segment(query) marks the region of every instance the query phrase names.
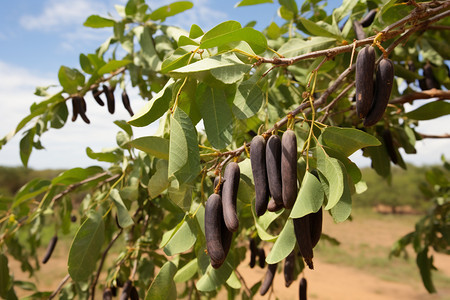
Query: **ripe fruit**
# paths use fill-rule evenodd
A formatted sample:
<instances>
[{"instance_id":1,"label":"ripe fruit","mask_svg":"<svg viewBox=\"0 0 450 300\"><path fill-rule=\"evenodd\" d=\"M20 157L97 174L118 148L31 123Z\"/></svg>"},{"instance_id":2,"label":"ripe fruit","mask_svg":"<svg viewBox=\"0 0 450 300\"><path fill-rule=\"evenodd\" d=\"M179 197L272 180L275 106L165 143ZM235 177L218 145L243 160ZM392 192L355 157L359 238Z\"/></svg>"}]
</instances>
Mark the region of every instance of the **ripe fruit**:
<instances>
[{"instance_id":1,"label":"ripe fruit","mask_svg":"<svg viewBox=\"0 0 450 300\"><path fill-rule=\"evenodd\" d=\"M106 288L103 293L103 300L111 300L113 299L113 295L111 290L110 288Z\"/></svg>"},{"instance_id":2,"label":"ripe fruit","mask_svg":"<svg viewBox=\"0 0 450 300\"><path fill-rule=\"evenodd\" d=\"M250 252L250 268L253 268L255 266L256 262L256 257L258 253L258 250L256 246L256 242L255 242L254 238L250 238L250 246L249 244Z\"/></svg>"},{"instance_id":3,"label":"ripe fruit","mask_svg":"<svg viewBox=\"0 0 450 300\"><path fill-rule=\"evenodd\" d=\"M232 162L227 165L225 170L224 175L225 180L222 186L222 195L223 213L223 217L227 228L232 232L237 231L239 225L239 221L237 217L236 208L237 194L239 185L240 175L240 170L239 166L236 162Z\"/></svg>"},{"instance_id":4,"label":"ripe fruit","mask_svg":"<svg viewBox=\"0 0 450 300\"><path fill-rule=\"evenodd\" d=\"M220 195L216 194L212 194L208 199L205 206L205 231L206 245L208 253L210 257L211 265L215 268L219 268L225 260L225 253L222 242L222 235L221 237L222 228L221 224L223 219L222 212L222 203Z\"/></svg>"},{"instance_id":5,"label":"ripe fruit","mask_svg":"<svg viewBox=\"0 0 450 300\"><path fill-rule=\"evenodd\" d=\"M139 295L137 290L135 286L132 286L130 290L129 298L132 300L139 300Z\"/></svg>"},{"instance_id":6,"label":"ripe fruit","mask_svg":"<svg viewBox=\"0 0 450 300\"><path fill-rule=\"evenodd\" d=\"M311 243L313 248L316 246L320 239L322 231L323 215L322 207L315 213L313 213L309 214L309 218L311 237Z\"/></svg>"},{"instance_id":7,"label":"ripe fruit","mask_svg":"<svg viewBox=\"0 0 450 300\"><path fill-rule=\"evenodd\" d=\"M439 89L440 87L440 85L433 73L431 64L427 62L423 68L423 76L425 77L425 81L427 89L433 89L431 88Z\"/></svg>"},{"instance_id":8,"label":"ripe fruit","mask_svg":"<svg viewBox=\"0 0 450 300\"><path fill-rule=\"evenodd\" d=\"M382 137L388 154L392 163L397 164L398 162L397 154L396 153L391 132L389 129L385 129L382 134Z\"/></svg>"},{"instance_id":9,"label":"ripe fruit","mask_svg":"<svg viewBox=\"0 0 450 300\"><path fill-rule=\"evenodd\" d=\"M273 200L279 205L283 203L282 194L281 169L281 141L280 137L276 135L272 135L267 141L266 150L266 166L269 190Z\"/></svg>"},{"instance_id":10,"label":"ripe fruit","mask_svg":"<svg viewBox=\"0 0 450 300\"><path fill-rule=\"evenodd\" d=\"M285 286L288 287L291 285L294 280L293 275L294 277L295 261L295 251L292 251L285 259L284 270Z\"/></svg>"},{"instance_id":11,"label":"ripe fruit","mask_svg":"<svg viewBox=\"0 0 450 300\"><path fill-rule=\"evenodd\" d=\"M58 238L55 234L51 239L48 245L47 250L42 261L43 264L46 264L50 258L53 252L55 247L58 240Z\"/></svg>"},{"instance_id":12,"label":"ripe fruit","mask_svg":"<svg viewBox=\"0 0 450 300\"><path fill-rule=\"evenodd\" d=\"M297 195L297 143L296 136L293 130L288 129L282 136L282 143L281 166L282 190L282 195L284 207L290 209L292 208L295 202Z\"/></svg>"},{"instance_id":13,"label":"ripe fruit","mask_svg":"<svg viewBox=\"0 0 450 300\"><path fill-rule=\"evenodd\" d=\"M103 101L100 97L100 94L104 92L103 91L99 91L97 87L96 87L92 90L92 94L97 103L101 106L104 106L104 102Z\"/></svg>"},{"instance_id":14,"label":"ripe fruit","mask_svg":"<svg viewBox=\"0 0 450 300\"><path fill-rule=\"evenodd\" d=\"M264 296L272 285L274 277L276 273L277 268L277 264L269 264L269 266L262 284L261 283L260 291L260 295Z\"/></svg>"},{"instance_id":15,"label":"ripe fruit","mask_svg":"<svg viewBox=\"0 0 450 300\"><path fill-rule=\"evenodd\" d=\"M115 110L115 102L114 91L106 86L107 85L103 85L103 91L105 94L107 99L107 103L108 111L111 113L109 114L114 114Z\"/></svg>"},{"instance_id":16,"label":"ripe fruit","mask_svg":"<svg viewBox=\"0 0 450 300\"><path fill-rule=\"evenodd\" d=\"M271 199L268 204L267 209L268 211L273 212L279 211L280 209L284 208L283 204L281 203L282 204L278 204L272 199Z\"/></svg>"},{"instance_id":17,"label":"ripe fruit","mask_svg":"<svg viewBox=\"0 0 450 300\"><path fill-rule=\"evenodd\" d=\"M132 284L131 280L127 280L124 285L123 288L120 298L120 300L127 300L129 298L131 289L132 288Z\"/></svg>"},{"instance_id":18,"label":"ripe fruit","mask_svg":"<svg viewBox=\"0 0 450 300\"><path fill-rule=\"evenodd\" d=\"M267 175L266 170L266 164L265 153L266 143L264 138L260 135L253 137L250 148L250 154L251 166L254 180L255 190L255 211L257 216L262 216L266 212L269 199L269 192Z\"/></svg>"},{"instance_id":19,"label":"ripe fruit","mask_svg":"<svg viewBox=\"0 0 450 300\"><path fill-rule=\"evenodd\" d=\"M306 263L310 269L314 269L313 262L312 263L313 255L313 249L311 237L311 231L310 226L309 215L299 218L293 219L294 226L294 230L297 242L300 252Z\"/></svg>"},{"instance_id":20,"label":"ripe fruit","mask_svg":"<svg viewBox=\"0 0 450 300\"><path fill-rule=\"evenodd\" d=\"M360 22L359 22L355 20L353 23L353 27L355 34L357 40L361 40L366 38L367 37Z\"/></svg>"},{"instance_id":21,"label":"ripe fruit","mask_svg":"<svg viewBox=\"0 0 450 300\"><path fill-rule=\"evenodd\" d=\"M374 47L366 46L358 53L356 63L355 79L356 101L356 110L357 114L360 119L365 118L372 106L373 100L373 88L374 90L373 82L373 78L375 67L375 52L373 48Z\"/></svg>"},{"instance_id":22,"label":"ripe fruit","mask_svg":"<svg viewBox=\"0 0 450 300\"><path fill-rule=\"evenodd\" d=\"M366 117L363 124L367 127L375 125L382 117L384 113L388 103L390 96L393 84L394 76L394 66L391 60L383 58L380 62L376 73L375 90L374 102L372 107Z\"/></svg>"},{"instance_id":23,"label":"ripe fruit","mask_svg":"<svg viewBox=\"0 0 450 300\"><path fill-rule=\"evenodd\" d=\"M129 98L125 90L122 93L122 102L125 108L132 117L134 114L131 107Z\"/></svg>"},{"instance_id":24,"label":"ripe fruit","mask_svg":"<svg viewBox=\"0 0 450 300\"><path fill-rule=\"evenodd\" d=\"M262 248L258 248L258 254L259 264L260 268L264 268L265 266L265 258L266 258L264 249Z\"/></svg>"},{"instance_id":25,"label":"ripe fruit","mask_svg":"<svg viewBox=\"0 0 450 300\"><path fill-rule=\"evenodd\" d=\"M299 291L299 299L302 300L307 300L307 282L305 278L303 278L300 280Z\"/></svg>"},{"instance_id":26,"label":"ripe fruit","mask_svg":"<svg viewBox=\"0 0 450 300\"><path fill-rule=\"evenodd\" d=\"M360 22L363 28L364 27L369 27L373 22L375 18L376 12L377 14L377 9L371 9Z\"/></svg>"}]
</instances>

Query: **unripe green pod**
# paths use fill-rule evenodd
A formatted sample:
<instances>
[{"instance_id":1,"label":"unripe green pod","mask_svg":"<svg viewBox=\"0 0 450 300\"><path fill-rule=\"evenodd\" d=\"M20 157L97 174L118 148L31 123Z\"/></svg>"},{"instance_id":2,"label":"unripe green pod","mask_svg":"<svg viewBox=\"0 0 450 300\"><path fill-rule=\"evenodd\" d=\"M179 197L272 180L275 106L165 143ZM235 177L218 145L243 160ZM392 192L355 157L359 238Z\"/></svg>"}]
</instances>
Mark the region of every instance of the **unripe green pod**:
<instances>
[{"instance_id":1,"label":"unripe green pod","mask_svg":"<svg viewBox=\"0 0 450 300\"><path fill-rule=\"evenodd\" d=\"M281 138L277 135L273 135L267 140L266 151L266 166L267 174L269 189L271 195L276 204L281 205L283 204L282 193L281 168Z\"/></svg>"},{"instance_id":2,"label":"unripe green pod","mask_svg":"<svg viewBox=\"0 0 450 300\"><path fill-rule=\"evenodd\" d=\"M130 101L128 95L124 89L121 96L122 98L122 102L124 107L128 112L132 117L134 114L130 104Z\"/></svg>"},{"instance_id":3,"label":"unripe green pod","mask_svg":"<svg viewBox=\"0 0 450 300\"><path fill-rule=\"evenodd\" d=\"M99 91L97 87L96 87L92 90L92 94L95 100L100 106L104 106L104 101L100 98L100 94L104 92L103 91Z\"/></svg>"},{"instance_id":4,"label":"unripe green pod","mask_svg":"<svg viewBox=\"0 0 450 300\"><path fill-rule=\"evenodd\" d=\"M110 288L106 288L103 293L103 300L111 300L113 299L113 295L111 290Z\"/></svg>"},{"instance_id":5,"label":"unripe green pod","mask_svg":"<svg viewBox=\"0 0 450 300\"><path fill-rule=\"evenodd\" d=\"M58 240L58 238L55 234L51 239L48 245L47 250L42 261L43 264L46 264L50 258L55 248L57 242Z\"/></svg>"},{"instance_id":6,"label":"unripe green pod","mask_svg":"<svg viewBox=\"0 0 450 300\"><path fill-rule=\"evenodd\" d=\"M316 246L320 239L322 231L323 219L323 214L322 207L320 207L320 208L316 213L312 213L309 215L309 219L311 236L311 241L313 249Z\"/></svg>"},{"instance_id":7,"label":"unripe green pod","mask_svg":"<svg viewBox=\"0 0 450 300\"><path fill-rule=\"evenodd\" d=\"M278 211L283 208L284 208L284 207L283 203L279 204L278 204L272 199L271 199L268 204L267 209L270 212L274 212Z\"/></svg>"},{"instance_id":8,"label":"unripe green pod","mask_svg":"<svg viewBox=\"0 0 450 300\"><path fill-rule=\"evenodd\" d=\"M303 216L305 217L297 218L293 219L294 226L294 230L297 242L300 252L306 263L310 269L314 269L313 263L312 258L313 260L313 249L311 237L311 231L310 226L309 215Z\"/></svg>"},{"instance_id":9,"label":"unripe green pod","mask_svg":"<svg viewBox=\"0 0 450 300\"><path fill-rule=\"evenodd\" d=\"M374 102L372 107L366 117L363 124L367 127L375 125L378 121L382 118L390 98L394 77L394 66L391 60L383 58L380 62L378 66L376 74L375 89L375 93Z\"/></svg>"},{"instance_id":10,"label":"unripe green pod","mask_svg":"<svg viewBox=\"0 0 450 300\"><path fill-rule=\"evenodd\" d=\"M269 264L268 269L266 273L265 277L261 285L260 290L260 295L264 296L272 285L274 277L276 273L277 268L277 264Z\"/></svg>"},{"instance_id":11,"label":"unripe green pod","mask_svg":"<svg viewBox=\"0 0 450 300\"><path fill-rule=\"evenodd\" d=\"M393 138L390 130L389 129L385 129L382 134L382 137L388 154L392 163L397 164L398 164L398 160L394 145L393 140Z\"/></svg>"},{"instance_id":12,"label":"unripe green pod","mask_svg":"<svg viewBox=\"0 0 450 300\"><path fill-rule=\"evenodd\" d=\"M258 249L257 249L255 240L252 238L250 238L250 246L249 244L250 252L250 268L253 268L255 266L256 262L256 258L258 254Z\"/></svg>"},{"instance_id":13,"label":"unripe green pod","mask_svg":"<svg viewBox=\"0 0 450 300\"><path fill-rule=\"evenodd\" d=\"M281 175L282 181L282 194L284 207L288 209L292 208L295 202L297 195L297 141L295 133L293 130L288 129L282 136Z\"/></svg>"},{"instance_id":14,"label":"unripe green pod","mask_svg":"<svg viewBox=\"0 0 450 300\"><path fill-rule=\"evenodd\" d=\"M427 89L431 89L435 88L436 89L440 89L440 85L433 73L431 64L427 62L423 68L423 76L425 77L425 81Z\"/></svg>"},{"instance_id":15,"label":"unripe green pod","mask_svg":"<svg viewBox=\"0 0 450 300\"><path fill-rule=\"evenodd\" d=\"M105 93L107 100L107 107L110 114L114 114L115 110L115 101L114 92L112 89L105 85L103 85L103 92Z\"/></svg>"},{"instance_id":16,"label":"unripe green pod","mask_svg":"<svg viewBox=\"0 0 450 300\"><path fill-rule=\"evenodd\" d=\"M369 27L373 22L375 18L376 12L377 14L377 9L371 9L360 22L363 28L364 27Z\"/></svg>"},{"instance_id":17,"label":"unripe green pod","mask_svg":"<svg viewBox=\"0 0 450 300\"><path fill-rule=\"evenodd\" d=\"M205 235L207 251L211 261L211 265L215 268L219 268L225 260L225 253L222 242L222 227L221 225L223 221L222 204L220 195L216 194L211 194L208 199L205 206Z\"/></svg>"},{"instance_id":18,"label":"unripe green pod","mask_svg":"<svg viewBox=\"0 0 450 300\"><path fill-rule=\"evenodd\" d=\"M307 300L307 282L305 278L304 277L300 280L299 289L299 299L302 300Z\"/></svg>"},{"instance_id":19,"label":"unripe green pod","mask_svg":"<svg viewBox=\"0 0 450 300\"><path fill-rule=\"evenodd\" d=\"M265 153L266 143L264 138L260 135L253 137L250 147L250 156L252 172L254 180L255 190L255 212L257 216L262 216L266 212L269 199L269 192L267 175L266 170L266 162Z\"/></svg>"},{"instance_id":20,"label":"unripe green pod","mask_svg":"<svg viewBox=\"0 0 450 300\"><path fill-rule=\"evenodd\" d=\"M285 286L288 287L291 285L294 280L295 259L295 251L292 251L285 259L284 270Z\"/></svg>"},{"instance_id":21,"label":"unripe green pod","mask_svg":"<svg viewBox=\"0 0 450 300\"><path fill-rule=\"evenodd\" d=\"M224 178L225 180L222 186L222 195L223 213L223 217L227 228L232 232L237 231L239 225L239 221L237 215L236 206L238 189L239 185L240 175L240 170L239 165L235 162L230 162L226 167L224 174Z\"/></svg>"},{"instance_id":22,"label":"unripe green pod","mask_svg":"<svg viewBox=\"0 0 450 300\"><path fill-rule=\"evenodd\" d=\"M374 87L373 83L373 79L375 67L375 52L372 46L367 46L362 49L358 53L356 61L355 80L356 102L356 110L357 114L360 119L365 118L372 106L373 101L374 97L373 89Z\"/></svg>"},{"instance_id":23,"label":"unripe green pod","mask_svg":"<svg viewBox=\"0 0 450 300\"><path fill-rule=\"evenodd\" d=\"M262 248L258 248L258 254L259 264L260 268L264 268L265 266L265 260L266 258L264 248L260 247Z\"/></svg>"}]
</instances>

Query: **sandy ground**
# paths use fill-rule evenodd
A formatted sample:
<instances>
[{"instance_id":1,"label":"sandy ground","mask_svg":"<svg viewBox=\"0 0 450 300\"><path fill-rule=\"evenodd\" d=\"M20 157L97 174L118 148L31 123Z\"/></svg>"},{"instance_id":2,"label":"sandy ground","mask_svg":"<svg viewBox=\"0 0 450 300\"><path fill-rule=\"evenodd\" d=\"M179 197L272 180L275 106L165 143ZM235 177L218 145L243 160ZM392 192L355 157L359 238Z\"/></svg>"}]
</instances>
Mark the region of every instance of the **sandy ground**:
<instances>
[{"instance_id":1,"label":"sandy ground","mask_svg":"<svg viewBox=\"0 0 450 300\"><path fill-rule=\"evenodd\" d=\"M366 270L364 266L357 268L329 262L326 256L321 257L320 248L314 260L315 270L305 270L305 276L308 282L308 299L359 300L401 300L405 299L416 300L450 300L450 287L438 287L438 294L429 295L418 278L418 270L414 269L414 279L405 281L400 280L384 279L382 274L374 274L373 268ZM386 250L401 236L409 232L412 228L413 221L399 218L409 218L404 216L385 215L373 218L360 218L356 216L352 222L345 222L341 224L334 224L330 217L325 214L323 232L339 240L343 251L355 252L361 245L366 246L370 249L384 249L379 255L387 255ZM51 264L43 265L38 274L36 284L43 290L53 290L66 274L66 250L60 244L51 260ZM268 292L264 297L258 295L253 299L298 299L298 293L299 279L288 288L285 287L283 273L277 273L274 282L273 293ZM264 277L266 270L258 267L250 269L248 265L249 258L237 269L250 287ZM450 256L435 255L435 264L443 275L450 278ZM28 280L24 274L20 272L20 265L16 262L10 259L10 267L16 271L15 280ZM218 299L227 299L223 292ZM327 247L328 243L321 241L323 247ZM19 295L26 295L30 292L20 292ZM266 254L271 246L267 245ZM339 262L339 257L335 260Z\"/></svg>"}]
</instances>

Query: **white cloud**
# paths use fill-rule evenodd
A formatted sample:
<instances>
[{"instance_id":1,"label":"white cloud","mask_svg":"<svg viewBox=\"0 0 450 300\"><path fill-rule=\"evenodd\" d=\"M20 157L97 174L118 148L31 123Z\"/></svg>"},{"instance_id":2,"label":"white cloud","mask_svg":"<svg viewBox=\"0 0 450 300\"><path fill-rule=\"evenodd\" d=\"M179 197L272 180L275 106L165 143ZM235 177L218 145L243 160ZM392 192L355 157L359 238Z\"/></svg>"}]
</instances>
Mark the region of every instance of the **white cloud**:
<instances>
[{"instance_id":1,"label":"white cloud","mask_svg":"<svg viewBox=\"0 0 450 300\"><path fill-rule=\"evenodd\" d=\"M20 23L23 28L30 30L55 31L61 31L66 26L76 24L82 24L89 14L106 11L105 5L94 1L82 0L73 1L69 0L47 0L44 5L41 13L36 15L25 15L20 18Z\"/></svg>"}]
</instances>

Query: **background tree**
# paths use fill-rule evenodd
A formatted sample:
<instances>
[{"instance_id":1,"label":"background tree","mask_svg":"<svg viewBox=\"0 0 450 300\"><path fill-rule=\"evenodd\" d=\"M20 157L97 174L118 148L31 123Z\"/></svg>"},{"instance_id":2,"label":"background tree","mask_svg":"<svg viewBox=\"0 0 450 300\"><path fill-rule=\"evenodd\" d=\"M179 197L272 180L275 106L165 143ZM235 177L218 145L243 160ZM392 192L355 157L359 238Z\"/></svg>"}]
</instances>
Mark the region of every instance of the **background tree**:
<instances>
[{"instance_id":1,"label":"background tree","mask_svg":"<svg viewBox=\"0 0 450 300\"><path fill-rule=\"evenodd\" d=\"M80 69L62 66L58 73L60 91L50 96L47 87L38 88L37 93L46 99L30 106L30 112L0 144L4 144L21 131L20 156L25 167L33 149L42 149L41 136L51 128L60 130L68 120L90 122L88 107L92 105L91 96L111 113L118 109L115 97L121 94L123 106L132 116L129 121L118 120L117 147L100 152L87 148L87 156L111 164L107 170L96 166L70 169L51 179L34 179L22 187L14 197L2 196L0 204L0 248L21 263L22 269L32 274L39 266L36 249L41 246L41 229L54 226L53 247L58 235L70 234L70 225L74 214L78 225L68 257L68 273L56 291L37 291L34 297L94 298L100 287L110 294L123 285L123 291L147 299L177 297L175 283L185 283L184 295L214 297L220 288L226 288L230 297L252 298L260 285L248 289L236 269L244 258L249 238L274 244L265 261L273 266L297 249L293 221L322 209L340 223L351 215L351 195L366 190L360 170L348 157L360 148L372 161L372 166L381 177L391 177L391 161L406 169L398 148L413 154L415 141L424 137L415 130L418 120L430 120L449 113L450 82L445 61L448 57L450 1L396 3L392 1L347 1L328 15L318 1L306 1L300 6L293 0L280 0L278 13L286 22L280 26L272 22L261 32L235 21L224 22L206 32L194 24L187 30L165 24L166 18L192 8L192 2L180 1L153 10L142 0L129 0L125 6L116 6L120 20L94 15L87 18L85 26L96 28L111 27L113 34L94 53L80 54ZM297 177L300 188L297 205L258 217L254 209L255 188L248 154L252 137L259 133L267 137L294 128L298 144ZM221 268L213 268L206 250L204 217L206 198L214 192L213 177L220 176L231 161L239 163L240 175L237 206L239 228L232 236L232 248ZM395 78L389 104L382 119L373 126L365 126L355 112L355 58L364 46L374 47L378 64L382 57L393 60ZM448 243L448 198L446 193L444 199L435 202L441 214L442 227L429 227L427 237L440 233L444 238L426 240L426 249L439 243L435 250L447 249ZM1 253L0 296L14 299L17 284L9 274L8 257ZM418 262L425 285L430 292L434 291L431 281L432 255L424 249L418 252ZM139 89L139 95L149 103L134 115L126 92L130 87ZM159 128L153 136L133 137L133 127L147 126L159 120ZM403 105L421 99L434 99L407 114ZM123 243L121 250L112 263L105 263L112 245ZM292 275L295 279L305 265L298 258ZM72 204L72 194L86 193L80 205ZM267 2L242 0L237 6L252 5ZM99 282L101 273L106 274L106 281Z\"/></svg>"}]
</instances>

